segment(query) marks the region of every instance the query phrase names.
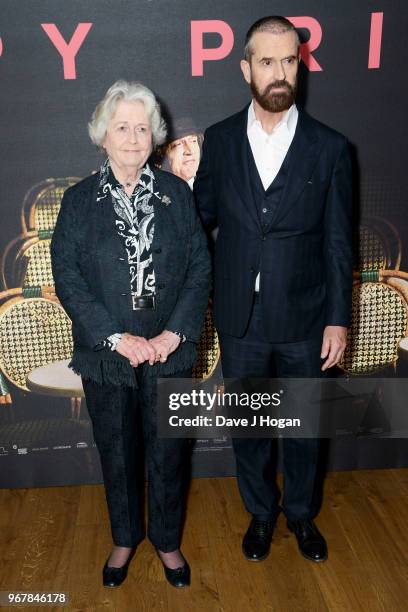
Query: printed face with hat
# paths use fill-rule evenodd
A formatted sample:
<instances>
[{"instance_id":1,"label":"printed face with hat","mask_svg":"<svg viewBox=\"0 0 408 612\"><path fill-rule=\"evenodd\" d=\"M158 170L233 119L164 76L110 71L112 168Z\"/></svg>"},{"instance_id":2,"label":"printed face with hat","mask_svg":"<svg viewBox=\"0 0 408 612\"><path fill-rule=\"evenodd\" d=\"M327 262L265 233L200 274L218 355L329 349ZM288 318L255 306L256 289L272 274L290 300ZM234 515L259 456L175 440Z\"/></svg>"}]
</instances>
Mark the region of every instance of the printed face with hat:
<instances>
[{"instance_id":1,"label":"printed face with hat","mask_svg":"<svg viewBox=\"0 0 408 612\"><path fill-rule=\"evenodd\" d=\"M201 135L199 131L190 118L182 118L174 123L173 139L167 146L165 153L172 173L178 176L184 180L189 181L195 177L199 165L201 153L200 145Z\"/></svg>"}]
</instances>

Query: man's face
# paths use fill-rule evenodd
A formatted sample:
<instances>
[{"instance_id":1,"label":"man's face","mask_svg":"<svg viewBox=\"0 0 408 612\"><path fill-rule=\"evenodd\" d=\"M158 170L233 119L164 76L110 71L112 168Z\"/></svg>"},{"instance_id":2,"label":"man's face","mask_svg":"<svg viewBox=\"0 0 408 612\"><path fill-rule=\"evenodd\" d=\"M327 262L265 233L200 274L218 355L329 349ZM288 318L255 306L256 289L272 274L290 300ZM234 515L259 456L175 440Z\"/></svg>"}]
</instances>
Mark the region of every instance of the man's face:
<instances>
[{"instance_id":1,"label":"man's face","mask_svg":"<svg viewBox=\"0 0 408 612\"><path fill-rule=\"evenodd\" d=\"M292 30L278 34L267 32L258 32L253 35L251 42L252 55L249 62L241 60L241 68L245 79L250 86L254 98L263 109L272 112L281 112L288 109L294 102L297 84L297 75L300 58L296 35Z\"/></svg>"},{"instance_id":2,"label":"man's face","mask_svg":"<svg viewBox=\"0 0 408 612\"><path fill-rule=\"evenodd\" d=\"M174 174L187 181L196 175L200 160L200 148L197 135L191 134L171 142L167 148L166 153L171 169Z\"/></svg>"}]
</instances>

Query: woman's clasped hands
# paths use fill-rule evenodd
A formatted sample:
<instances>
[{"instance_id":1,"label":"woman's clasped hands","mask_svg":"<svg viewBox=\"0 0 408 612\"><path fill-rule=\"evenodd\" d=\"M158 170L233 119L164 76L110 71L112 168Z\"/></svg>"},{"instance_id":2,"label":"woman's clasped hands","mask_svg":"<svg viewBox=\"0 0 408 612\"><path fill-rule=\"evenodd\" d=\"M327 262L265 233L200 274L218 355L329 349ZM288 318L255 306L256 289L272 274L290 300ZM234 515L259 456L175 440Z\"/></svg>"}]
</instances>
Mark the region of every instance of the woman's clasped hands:
<instances>
[{"instance_id":1,"label":"woman's clasped hands","mask_svg":"<svg viewBox=\"0 0 408 612\"><path fill-rule=\"evenodd\" d=\"M169 355L177 349L181 341L180 337L176 334L167 330L163 330L160 334L149 340L143 337L133 335L125 332L116 347L116 351L128 359L133 368L145 362L148 361L151 366L158 362L165 363Z\"/></svg>"}]
</instances>

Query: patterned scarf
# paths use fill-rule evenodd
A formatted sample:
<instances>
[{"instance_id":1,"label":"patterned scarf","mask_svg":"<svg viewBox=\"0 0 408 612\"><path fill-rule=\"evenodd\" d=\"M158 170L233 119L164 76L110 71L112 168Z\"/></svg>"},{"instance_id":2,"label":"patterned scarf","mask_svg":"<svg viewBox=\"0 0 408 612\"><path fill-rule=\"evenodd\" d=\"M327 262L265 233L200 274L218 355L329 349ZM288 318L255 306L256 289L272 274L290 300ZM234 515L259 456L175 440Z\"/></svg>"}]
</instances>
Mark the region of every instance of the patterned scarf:
<instances>
[{"instance_id":1,"label":"patterned scarf","mask_svg":"<svg viewBox=\"0 0 408 612\"><path fill-rule=\"evenodd\" d=\"M98 202L110 196L117 217L115 224L118 234L124 242L128 258L130 277L131 293L137 296L144 295L151 295L155 293L155 279L151 249L154 233L154 209L151 201L152 195L157 195L154 190L155 177L148 164L143 169L139 180L130 198L126 193L123 186L118 182L113 173L108 158L100 168L100 179L97 197Z\"/></svg>"}]
</instances>

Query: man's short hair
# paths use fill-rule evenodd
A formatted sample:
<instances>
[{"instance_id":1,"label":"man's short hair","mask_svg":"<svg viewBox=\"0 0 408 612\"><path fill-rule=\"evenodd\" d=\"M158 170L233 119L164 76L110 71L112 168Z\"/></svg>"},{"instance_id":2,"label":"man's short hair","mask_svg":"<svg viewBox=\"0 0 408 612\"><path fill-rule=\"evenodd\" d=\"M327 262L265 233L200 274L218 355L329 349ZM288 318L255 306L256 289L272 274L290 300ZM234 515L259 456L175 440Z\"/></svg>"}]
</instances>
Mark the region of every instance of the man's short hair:
<instances>
[{"instance_id":1,"label":"man's short hair","mask_svg":"<svg viewBox=\"0 0 408 612\"><path fill-rule=\"evenodd\" d=\"M284 17L280 16L267 16L256 21L249 29L246 35L245 41L244 54L245 60L249 62L253 53L251 46L251 40L254 34L258 32L267 32L275 34L280 34L288 31L292 31L295 33L298 45L300 45L300 40L298 32L292 23Z\"/></svg>"}]
</instances>

